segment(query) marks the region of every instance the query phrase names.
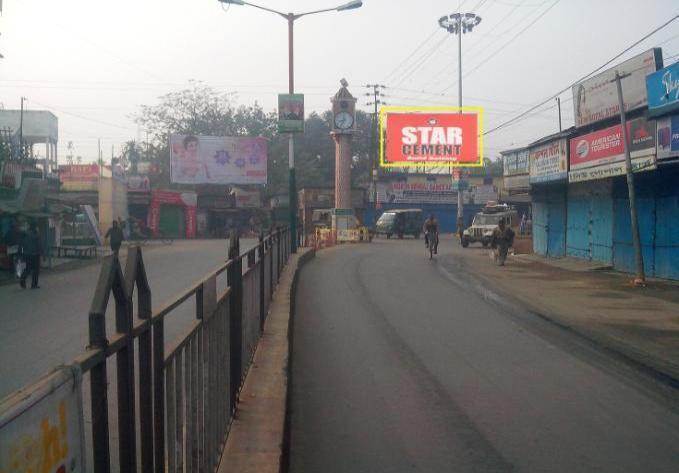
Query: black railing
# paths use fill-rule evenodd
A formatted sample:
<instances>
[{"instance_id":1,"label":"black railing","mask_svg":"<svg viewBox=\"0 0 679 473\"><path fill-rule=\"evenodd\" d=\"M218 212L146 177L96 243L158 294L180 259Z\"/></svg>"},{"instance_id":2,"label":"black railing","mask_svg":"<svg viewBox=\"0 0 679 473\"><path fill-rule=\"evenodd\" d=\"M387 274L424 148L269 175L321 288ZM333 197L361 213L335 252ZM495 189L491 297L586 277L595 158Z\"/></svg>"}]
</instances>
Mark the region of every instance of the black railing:
<instances>
[{"instance_id":1,"label":"black railing","mask_svg":"<svg viewBox=\"0 0 679 473\"><path fill-rule=\"evenodd\" d=\"M258 245L241 255L237 237L230 240L228 260L197 284L181 294L169 304L154 311L141 248L130 247L124 270L116 257L108 257L103 262L89 316L89 347L76 361L82 371L90 374L91 432L86 432L91 449L91 471L110 472L112 462L120 472L194 472L213 471L217 466L238 402L238 396L262 331L274 289L290 254L290 234L286 227L260 237ZM178 307L191 299L195 300L195 316L182 336L169 346L165 345L165 319ZM111 293L115 303L115 332L107 338L105 319ZM218 286L218 278L226 273L228 286L221 291ZM115 373L109 373L108 359L115 358ZM109 400L110 384L115 384L115 400Z\"/></svg>"}]
</instances>

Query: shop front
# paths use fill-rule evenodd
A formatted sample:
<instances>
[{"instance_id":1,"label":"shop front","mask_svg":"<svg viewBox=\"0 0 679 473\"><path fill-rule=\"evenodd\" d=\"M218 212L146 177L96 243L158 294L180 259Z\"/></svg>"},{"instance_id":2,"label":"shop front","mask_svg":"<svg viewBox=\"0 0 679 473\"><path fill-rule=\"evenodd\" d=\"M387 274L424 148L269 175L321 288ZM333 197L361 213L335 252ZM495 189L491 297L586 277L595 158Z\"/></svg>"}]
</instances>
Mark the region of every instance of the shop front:
<instances>
[{"instance_id":1,"label":"shop front","mask_svg":"<svg viewBox=\"0 0 679 473\"><path fill-rule=\"evenodd\" d=\"M186 238L190 239L195 238L197 229L196 220L197 198L196 193L191 191L157 190L153 190L151 194L151 198L148 215L148 226L151 232L154 237L173 238Z\"/></svg>"}]
</instances>

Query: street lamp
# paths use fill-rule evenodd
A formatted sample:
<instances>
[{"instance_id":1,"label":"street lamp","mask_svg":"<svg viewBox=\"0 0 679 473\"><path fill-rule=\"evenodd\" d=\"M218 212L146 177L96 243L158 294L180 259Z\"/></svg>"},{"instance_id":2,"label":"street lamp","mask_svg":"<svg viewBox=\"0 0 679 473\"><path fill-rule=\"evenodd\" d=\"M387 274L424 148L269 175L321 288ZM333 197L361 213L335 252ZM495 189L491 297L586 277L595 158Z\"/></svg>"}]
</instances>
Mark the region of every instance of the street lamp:
<instances>
[{"instance_id":1,"label":"street lamp","mask_svg":"<svg viewBox=\"0 0 679 473\"><path fill-rule=\"evenodd\" d=\"M462 113L462 53L461 49L462 45L462 34L471 33L476 26L481 22L481 17L473 13L456 13L446 16L442 16L438 21L439 25L450 33L458 36L458 96L459 112ZM464 203L462 195L461 182L461 175L458 184L457 226L460 237L464 224Z\"/></svg>"},{"instance_id":2,"label":"street lamp","mask_svg":"<svg viewBox=\"0 0 679 473\"><path fill-rule=\"evenodd\" d=\"M343 11L355 9L361 7L363 3L362 0L353 0L336 7L302 13L298 14L292 13L285 13L251 3L241 0L217 0L223 3L237 5L245 5L250 6L276 14L286 19L288 23L288 42L289 64L289 93L294 94L293 41L293 31L294 21L304 16L331 11ZM290 220L291 252L296 254L297 242L297 196L295 178L294 151L294 134L290 132L289 139L289 189L290 211Z\"/></svg>"}]
</instances>

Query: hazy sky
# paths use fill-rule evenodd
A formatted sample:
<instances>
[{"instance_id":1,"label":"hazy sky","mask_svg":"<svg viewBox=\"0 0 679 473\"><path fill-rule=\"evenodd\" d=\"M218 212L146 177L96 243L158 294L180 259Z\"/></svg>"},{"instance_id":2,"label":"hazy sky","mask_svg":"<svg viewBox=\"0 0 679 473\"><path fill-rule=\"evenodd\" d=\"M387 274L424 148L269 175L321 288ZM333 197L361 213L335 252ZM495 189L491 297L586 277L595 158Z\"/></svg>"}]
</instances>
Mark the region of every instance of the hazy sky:
<instances>
[{"instance_id":1,"label":"hazy sky","mask_svg":"<svg viewBox=\"0 0 679 473\"><path fill-rule=\"evenodd\" d=\"M63 162L68 141L73 141L76 153L88 161L96 159L98 137L102 139L104 156L110 156L112 144L117 152L125 140L145 137L131 119L141 104L155 104L159 95L182 88L193 78L233 95L234 104L260 103L267 111L275 108L278 92L287 92L287 23L281 17L247 6L223 6L216 0L121 0L106 2L99 0L4 0L0 28L0 103L6 108L19 108L20 96L26 96L28 109L49 109L59 117L59 159ZM365 83L384 83L389 105L457 104L457 40L437 26L438 17L459 10L477 12L483 19L474 32L463 37L463 103L486 107L486 130L541 100L603 63L679 12L677 0L477 0L455 1L429 0L365 0L362 8L341 13L331 12L303 18L295 23L295 91L306 94L306 111L328 109L330 96L339 88L339 78L346 77L362 109L366 110ZM496 157L499 150L525 144L559 129L556 108L551 102L538 115L485 137L486 155ZM679 19L620 59L624 59L657 45L662 47L666 64L676 61L679 53ZM282 11L301 12L335 6L347 0L260 0L256 3ZM565 128L574 122L570 92L562 94L562 114Z\"/></svg>"}]
</instances>

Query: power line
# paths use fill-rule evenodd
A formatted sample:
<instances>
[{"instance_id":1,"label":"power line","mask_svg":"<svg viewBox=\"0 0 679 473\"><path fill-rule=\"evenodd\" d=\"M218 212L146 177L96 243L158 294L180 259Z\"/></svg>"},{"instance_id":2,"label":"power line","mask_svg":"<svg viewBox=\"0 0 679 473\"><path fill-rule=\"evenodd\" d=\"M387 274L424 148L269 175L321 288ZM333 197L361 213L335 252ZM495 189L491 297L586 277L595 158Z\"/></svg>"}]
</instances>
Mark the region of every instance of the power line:
<instances>
[{"instance_id":1,"label":"power line","mask_svg":"<svg viewBox=\"0 0 679 473\"><path fill-rule=\"evenodd\" d=\"M416 62L409 68L408 67L407 72L404 72L404 75L401 79L397 84L398 85L402 84L408 79L436 52L444 43L448 38L448 36L445 36L437 43Z\"/></svg>"},{"instance_id":2,"label":"power line","mask_svg":"<svg viewBox=\"0 0 679 473\"><path fill-rule=\"evenodd\" d=\"M56 112L72 116L80 119L97 123L104 125L118 128L128 130L132 130L132 128L126 127L120 125L107 122L87 117L75 113L64 111L65 110L60 110L51 106L37 101L32 99L32 102L37 104L50 110L56 111Z\"/></svg>"},{"instance_id":3,"label":"power line","mask_svg":"<svg viewBox=\"0 0 679 473\"><path fill-rule=\"evenodd\" d=\"M486 135L496 131L512 123L539 107L552 100L561 94L572 88L575 85L591 76L599 71L653 35L666 27L679 18L679 14L675 16L638 40L618 54L594 70L580 78L551 96L525 111L513 118L485 132L484 135Z\"/></svg>"},{"instance_id":4,"label":"power line","mask_svg":"<svg viewBox=\"0 0 679 473\"><path fill-rule=\"evenodd\" d=\"M387 75L383 81L384 82L388 81L393 75L396 72L412 57L419 51L421 47L425 45L430 39L434 37L439 30L437 26L433 31L427 38L417 45L413 51L403 60Z\"/></svg>"},{"instance_id":5,"label":"power line","mask_svg":"<svg viewBox=\"0 0 679 473\"><path fill-rule=\"evenodd\" d=\"M470 70L466 71L463 77L466 77L477 70L509 45L532 26L549 12L552 8L558 4L560 0L555 0L551 5L532 21L515 35L511 38L503 45L485 58ZM455 85L455 83L443 89L443 92L447 91Z\"/></svg>"}]
</instances>

